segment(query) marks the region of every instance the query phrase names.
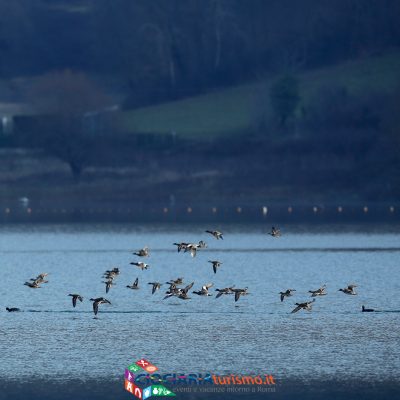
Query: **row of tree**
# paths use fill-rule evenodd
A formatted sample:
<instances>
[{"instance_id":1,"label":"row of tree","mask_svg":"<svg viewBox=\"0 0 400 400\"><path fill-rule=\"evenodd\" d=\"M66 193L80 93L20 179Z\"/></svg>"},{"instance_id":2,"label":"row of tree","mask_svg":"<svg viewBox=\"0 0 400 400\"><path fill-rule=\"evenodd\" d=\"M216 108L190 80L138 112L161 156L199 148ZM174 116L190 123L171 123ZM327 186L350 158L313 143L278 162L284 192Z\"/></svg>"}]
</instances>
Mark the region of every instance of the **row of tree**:
<instances>
[{"instance_id":1,"label":"row of tree","mask_svg":"<svg viewBox=\"0 0 400 400\"><path fill-rule=\"evenodd\" d=\"M213 0L51 0L0 0L0 77L27 74L39 74L56 69L72 68L91 74L111 75L128 95L125 105L131 107L183 96L207 90L211 87L234 83L273 71L290 71L339 61L343 59L381 51L387 48L400 45L400 2L395 0Z\"/></svg>"}]
</instances>

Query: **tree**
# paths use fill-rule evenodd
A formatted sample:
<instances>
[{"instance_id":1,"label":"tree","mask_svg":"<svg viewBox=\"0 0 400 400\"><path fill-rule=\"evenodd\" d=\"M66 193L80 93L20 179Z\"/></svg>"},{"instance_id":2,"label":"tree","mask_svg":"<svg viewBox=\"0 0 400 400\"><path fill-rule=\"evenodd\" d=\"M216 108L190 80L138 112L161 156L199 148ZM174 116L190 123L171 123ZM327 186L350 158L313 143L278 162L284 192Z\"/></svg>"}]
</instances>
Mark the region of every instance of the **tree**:
<instances>
[{"instance_id":1,"label":"tree","mask_svg":"<svg viewBox=\"0 0 400 400\"><path fill-rule=\"evenodd\" d=\"M279 125L282 127L286 125L287 120L294 115L300 99L298 83L297 79L291 75L285 75L280 78L273 83L270 90L270 97L271 105L275 114L279 121Z\"/></svg>"},{"instance_id":2,"label":"tree","mask_svg":"<svg viewBox=\"0 0 400 400\"><path fill-rule=\"evenodd\" d=\"M88 113L104 108L107 104L108 100L104 93L83 73L75 73L67 71L49 73L38 79L30 91L31 100L38 113L40 144L47 152L60 158L68 164L75 179L79 180L83 169L89 161L92 139L86 130L84 119Z\"/></svg>"}]
</instances>

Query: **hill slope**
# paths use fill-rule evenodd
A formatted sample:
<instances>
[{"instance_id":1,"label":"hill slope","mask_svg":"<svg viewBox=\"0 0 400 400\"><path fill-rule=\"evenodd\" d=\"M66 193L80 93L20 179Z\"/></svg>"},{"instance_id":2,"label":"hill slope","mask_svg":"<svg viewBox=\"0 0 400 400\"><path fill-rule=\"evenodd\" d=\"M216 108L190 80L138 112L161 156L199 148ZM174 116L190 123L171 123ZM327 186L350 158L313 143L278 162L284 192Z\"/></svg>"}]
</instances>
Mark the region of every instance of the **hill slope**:
<instances>
[{"instance_id":1,"label":"hill slope","mask_svg":"<svg viewBox=\"0 0 400 400\"><path fill-rule=\"evenodd\" d=\"M181 136L194 137L207 139L219 135L225 135L242 132L251 129L256 120L261 108L268 109L268 95L269 87L275 76L251 84L247 84L181 100L121 113L120 118L121 125L125 132L148 133L175 133ZM338 85L346 87L350 93L358 94L378 92L389 92L400 85L400 52L395 52L383 56L372 57L350 61L337 65L305 72L298 75L302 103L306 104L310 98L320 87Z\"/></svg>"}]
</instances>

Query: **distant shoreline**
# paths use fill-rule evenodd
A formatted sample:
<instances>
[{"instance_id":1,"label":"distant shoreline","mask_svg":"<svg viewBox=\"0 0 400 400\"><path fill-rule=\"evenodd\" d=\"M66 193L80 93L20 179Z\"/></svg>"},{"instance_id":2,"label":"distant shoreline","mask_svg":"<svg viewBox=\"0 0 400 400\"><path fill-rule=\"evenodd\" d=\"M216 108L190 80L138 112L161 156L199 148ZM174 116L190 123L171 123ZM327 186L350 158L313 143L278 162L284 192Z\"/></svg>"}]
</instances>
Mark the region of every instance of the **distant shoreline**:
<instances>
[{"instance_id":1,"label":"distant shoreline","mask_svg":"<svg viewBox=\"0 0 400 400\"><path fill-rule=\"evenodd\" d=\"M23 207L18 204L0 204L0 223L74 223L78 222L107 223L149 223L249 223L272 224L276 223L295 224L299 223L316 224L382 223L389 224L400 222L400 206L396 203L387 204L375 203L370 204L362 203L345 205L303 204L297 205L275 204L268 206L260 204L234 205L193 203L169 206L161 203L154 203L140 204L136 203L106 204L99 202L92 205L56 204L52 207L33 204Z\"/></svg>"}]
</instances>

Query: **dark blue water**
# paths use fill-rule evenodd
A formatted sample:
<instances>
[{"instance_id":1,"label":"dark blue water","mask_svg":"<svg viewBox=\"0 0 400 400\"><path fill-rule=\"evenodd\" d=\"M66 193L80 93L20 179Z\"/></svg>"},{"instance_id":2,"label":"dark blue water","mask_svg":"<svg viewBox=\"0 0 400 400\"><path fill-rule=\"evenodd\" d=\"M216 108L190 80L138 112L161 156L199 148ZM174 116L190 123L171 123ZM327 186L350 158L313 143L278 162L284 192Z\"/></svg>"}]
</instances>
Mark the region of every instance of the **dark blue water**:
<instances>
[{"instance_id":1,"label":"dark blue water","mask_svg":"<svg viewBox=\"0 0 400 400\"><path fill-rule=\"evenodd\" d=\"M272 374L282 381L296 379L353 379L377 382L400 379L400 268L400 235L396 229L359 227L342 230L338 228L283 228L283 237L273 238L265 233L268 228L225 226L225 241L217 240L205 233L203 226L114 226L106 225L24 226L0 227L1 300L0 323L1 375L3 379L41 378L59 382L68 379L120 378L126 366L141 357L149 359L164 373L201 373ZM195 282L194 290L211 281L218 288L227 286L248 287L250 293L235 303L233 296L201 297L192 294L189 301L174 299L162 300L166 285L152 296L149 281L164 281L183 276L185 283ZM308 290L316 289L326 283L328 295L317 299L311 312L290 313L296 302L310 300ZM207 242L208 248L199 252L196 258L177 252L173 243L177 241L197 242L202 239ZM138 258L130 253L146 245L150 247L149 270L142 271L128 263ZM118 266L122 273L115 280L116 284L106 296L101 277L104 271ZM42 272L49 272L49 282L35 291L22 283ZM107 296L113 305L100 305L99 319L94 319L89 297ZM351 283L357 284L357 296L348 296L337 290ZM84 295L84 301L73 310L68 292ZM281 303L278 292L289 288L297 289L296 294ZM216 275L207 261L215 259L223 262ZM138 276L141 290L135 291L125 288ZM22 313L6 313L5 306L22 308ZM361 313L362 304L380 311L373 313Z\"/></svg>"}]
</instances>

